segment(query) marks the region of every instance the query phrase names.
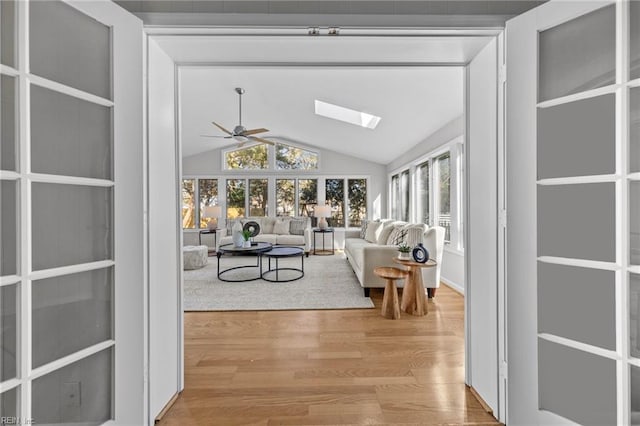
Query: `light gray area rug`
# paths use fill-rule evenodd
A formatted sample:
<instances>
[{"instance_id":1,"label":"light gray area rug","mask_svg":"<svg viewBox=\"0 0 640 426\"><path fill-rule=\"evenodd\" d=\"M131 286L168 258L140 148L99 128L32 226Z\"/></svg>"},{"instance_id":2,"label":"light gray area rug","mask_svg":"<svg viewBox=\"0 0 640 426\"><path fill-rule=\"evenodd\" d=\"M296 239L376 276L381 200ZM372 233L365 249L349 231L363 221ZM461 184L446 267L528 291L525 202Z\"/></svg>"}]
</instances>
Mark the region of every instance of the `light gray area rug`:
<instances>
[{"instance_id":1,"label":"light gray area rug","mask_svg":"<svg viewBox=\"0 0 640 426\"><path fill-rule=\"evenodd\" d=\"M209 257L208 263L204 268L184 272L184 311L231 311L256 310L330 309L374 308L371 298L364 297L364 292L344 255L337 253L333 256L310 256L304 259L305 276L300 280L284 283L274 283L261 280L233 283L223 282L217 279L217 261L215 257ZM221 268L226 269L233 266L255 264L256 259L252 257L223 257L220 261ZM256 277L258 268L236 270L224 275L225 278ZM280 267L289 267L300 268L300 257L280 259ZM292 272L282 271L279 279L285 278ZM263 269L267 270L267 261L265 257ZM274 276L272 272L269 278Z\"/></svg>"}]
</instances>

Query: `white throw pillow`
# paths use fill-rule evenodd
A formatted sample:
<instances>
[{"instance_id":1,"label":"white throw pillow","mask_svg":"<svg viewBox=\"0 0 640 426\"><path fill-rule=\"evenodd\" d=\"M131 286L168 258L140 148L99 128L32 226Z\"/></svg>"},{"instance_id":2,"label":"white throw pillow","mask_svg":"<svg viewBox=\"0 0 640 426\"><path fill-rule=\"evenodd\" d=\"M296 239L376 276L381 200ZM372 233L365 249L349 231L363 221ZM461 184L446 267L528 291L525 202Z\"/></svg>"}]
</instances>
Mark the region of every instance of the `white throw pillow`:
<instances>
[{"instance_id":1,"label":"white throw pillow","mask_svg":"<svg viewBox=\"0 0 640 426\"><path fill-rule=\"evenodd\" d=\"M370 222L367 226L365 236L365 240L372 243L376 243L379 233L382 229L382 224L379 222Z\"/></svg>"},{"instance_id":2,"label":"white throw pillow","mask_svg":"<svg viewBox=\"0 0 640 426\"><path fill-rule=\"evenodd\" d=\"M388 240L389 236L394 229L394 226L392 221L389 221L385 222L381 222L382 226L379 230L379 235L377 240L377 244L382 245L386 245Z\"/></svg>"},{"instance_id":3,"label":"white throw pillow","mask_svg":"<svg viewBox=\"0 0 640 426\"><path fill-rule=\"evenodd\" d=\"M290 219L281 219L279 218L275 223L273 227L273 233L279 235L289 235Z\"/></svg>"}]
</instances>

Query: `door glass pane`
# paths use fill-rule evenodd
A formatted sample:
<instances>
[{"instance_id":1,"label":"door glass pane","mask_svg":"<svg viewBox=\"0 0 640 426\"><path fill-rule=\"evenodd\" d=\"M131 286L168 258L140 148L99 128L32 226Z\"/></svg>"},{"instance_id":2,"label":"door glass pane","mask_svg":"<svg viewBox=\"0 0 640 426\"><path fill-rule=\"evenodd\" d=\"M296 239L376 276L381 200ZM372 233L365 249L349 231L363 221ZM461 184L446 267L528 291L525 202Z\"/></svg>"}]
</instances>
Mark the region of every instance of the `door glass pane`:
<instances>
[{"instance_id":1,"label":"door glass pane","mask_svg":"<svg viewBox=\"0 0 640 426\"><path fill-rule=\"evenodd\" d=\"M636 1L631 1L630 4L630 75L631 79L640 78L640 2Z\"/></svg>"},{"instance_id":2,"label":"door glass pane","mask_svg":"<svg viewBox=\"0 0 640 426\"><path fill-rule=\"evenodd\" d=\"M276 212L277 216L295 216L295 179L276 179Z\"/></svg>"},{"instance_id":3,"label":"door glass pane","mask_svg":"<svg viewBox=\"0 0 640 426\"><path fill-rule=\"evenodd\" d=\"M564 23L539 33L539 102L609 85L615 83L615 6L608 6Z\"/></svg>"},{"instance_id":4,"label":"door glass pane","mask_svg":"<svg viewBox=\"0 0 640 426\"><path fill-rule=\"evenodd\" d=\"M20 388L18 387L5 392L0 395L0 417L8 417L12 418L18 417L18 393Z\"/></svg>"},{"instance_id":5,"label":"door glass pane","mask_svg":"<svg viewBox=\"0 0 640 426\"><path fill-rule=\"evenodd\" d=\"M16 159L17 150L16 113L17 109L16 86L16 78L5 75L0 76L0 85L1 102L0 111L0 138L1 136L0 166L1 170L17 171L17 157Z\"/></svg>"},{"instance_id":6,"label":"door glass pane","mask_svg":"<svg viewBox=\"0 0 640 426\"><path fill-rule=\"evenodd\" d=\"M629 302L630 320L629 324L630 340L630 355L636 358L640 358L640 275L636 274L629 274Z\"/></svg>"},{"instance_id":7,"label":"door glass pane","mask_svg":"<svg viewBox=\"0 0 640 426\"><path fill-rule=\"evenodd\" d=\"M112 339L111 325L112 299L113 288L112 269L109 268L34 281L32 291L33 309L32 313L33 331L33 369L98 343Z\"/></svg>"},{"instance_id":8,"label":"door glass pane","mask_svg":"<svg viewBox=\"0 0 640 426\"><path fill-rule=\"evenodd\" d=\"M111 409L112 379L112 349L109 348L34 380L32 387L32 416L40 424L69 424L78 423L84 426L99 425L112 418ZM71 396L77 396L77 400Z\"/></svg>"},{"instance_id":9,"label":"door glass pane","mask_svg":"<svg viewBox=\"0 0 640 426\"><path fill-rule=\"evenodd\" d=\"M106 179L112 179L112 134L111 109L38 86L31 85L31 166L33 172L51 174Z\"/></svg>"},{"instance_id":10,"label":"door glass pane","mask_svg":"<svg viewBox=\"0 0 640 426\"><path fill-rule=\"evenodd\" d=\"M181 192L182 198L182 227L187 229L191 229L195 228L195 179L182 179L182 188Z\"/></svg>"},{"instance_id":11,"label":"door glass pane","mask_svg":"<svg viewBox=\"0 0 640 426\"><path fill-rule=\"evenodd\" d=\"M537 154L538 179L578 176L588 176L615 173L615 95L609 94L588 99L582 100L547 108L538 108Z\"/></svg>"},{"instance_id":12,"label":"door glass pane","mask_svg":"<svg viewBox=\"0 0 640 426\"><path fill-rule=\"evenodd\" d=\"M227 218L232 219L245 216L245 210L246 183L244 179L227 179L227 185L226 189L227 195Z\"/></svg>"},{"instance_id":13,"label":"door glass pane","mask_svg":"<svg viewBox=\"0 0 640 426\"><path fill-rule=\"evenodd\" d=\"M616 349L615 322L615 273L611 271L606 271L538 262L538 332L551 334L612 350Z\"/></svg>"},{"instance_id":14,"label":"door glass pane","mask_svg":"<svg viewBox=\"0 0 640 426\"><path fill-rule=\"evenodd\" d=\"M317 179L298 179L299 190L299 203L298 201L299 209L299 215L309 217L313 216L314 208L317 204Z\"/></svg>"},{"instance_id":15,"label":"door glass pane","mask_svg":"<svg viewBox=\"0 0 640 426\"><path fill-rule=\"evenodd\" d=\"M268 179L249 179L249 216L268 216Z\"/></svg>"},{"instance_id":16,"label":"door glass pane","mask_svg":"<svg viewBox=\"0 0 640 426\"><path fill-rule=\"evenodd\" d=\"M18 263L18 233L19 229L18 216L18 185L16 181L3 181L0 181L0 229L1 247L2 253L0 265L0 276L15 275L19 272Z\"/></svg>"},{"instance_id":17,"label":"door glass pane","mask_svg":"<svg viewBox=\"0 0 640 426\"><path fill-rule=\"evenodd\" d=\"M611 425L616 424L616 361L588 353L542 339L538 339L538 345L539 367L538 372L539 386L538 391L540 409L549 411L578 423L588 425Z\"/></svg>"},{"instance_id":18,"label":"door glass pane","mask_svg":"<svg viewBox=\"0 0 640 426\"><path fill-rule=\"evenodd\" d=\"M199 179L198 182L199 187L200 215L200 228L207 228L209 222L214 219L209 217L204 217L205 213L205 207L210 206L218 205L218 183L217 179Z\"/></svg>"},{"instance_id":19,"label":"door glass pane","mask_svg":"<svg viewBox=\"0 0 640 426\"><path fill-rule=\"evenodd\" d=\"M18 285L9 285L0 287L0 307L2 310L0 313L0 343L1 347L0 366L0 382L16 377L17 371L17 338L18 326L17 308L19 303L18 296Z\"/></svg>"},{"instance_id":20,"label":"door glass pane","mask_svg":"<svg viewBox=\"0 0 640 426\"><path fill-rule=\"evenodd\" d=\"M16 17L17 13L16 0L1 0L0 5L0 62L11 67L16 68L17 64L16 53L17 29L17 22Z\"/></svg>"},{"instance_id":21,"label":"door glass pane","mask_svg":"<svg viewBox=\"0 0 640 426\"><path fill-rule=\"evenodd\" d=\"M446 153L436 159L436 163L438 179L438 194L439 198L438 225L445 228L445 241L450 241L451 218L450 197L450 154Z\"/></svg>"},{"instance_id":22,"label":"door glass pane","mask_svg":"<svg viewBox=\"0 0 640 426\"><path fill-rule=\"evenodd\" d=\"M630 140L629 155L630 161L629 166L631 172L640 172L640 87L630 89Z\"/></svg>"},{"instance_id":23,"label":"door glass pane","mask_svg":"<svg viewBox=\"0 0 640 426\"><path fill-rule=\"evenodd\" d=\"M640 368L632 365L630 367L630 397L631 401L630 408L631 411L630 416L630 424L633 426L640 426Z\"/></svg>"},{"instance_id":24,"label":"door glass pane","mask_svg":"<svg viewBox=\"0 0 640 426\"><path fill-rule=\"evenodd\" d=\"M33 183L32 188L32 250L34 270L38 270L103 260L112 259L112 188L40 183Z\"/></svg>"},{"instance_id":25,"label":"door glass pane","mask_svg":"<svg viewBox=\"0 0 640 426\"><path fill-rule=\"evenodd\" d=\"M326 204L331 205L331 217L328 221L330 226L335 227L345 227L344 184L344 179L326 179L326 196L325 194Z\"/></svg>"},{"instance_id":26,"label":"door glass pane","mask_svg":"<svg viewBox=\"0 0 640 426\"><path fill-rule=\"evenodd\" d=\"M367 217L367 199L366 195L367 189L367 184L366 179L349 179L348 182L349 217L349 227L359 227L362 225L362 221Z\"/></svg>"},{"instance_id":27,"label":"door glass pane","mask_svg":"<svg viewBox=\"0 0 640 426\"><path fill-rule=\"evenodd\" d=\"M538 256L552 256L613 262L615 261L615 183L594 183L584 184L549 186L538 186Z\"/></svg>"},{"instance_id":28,"label":"door glass pane","mask_svg":"<svg viewBox=\"0 0 640 426\"><path fill-rule=\"evenodd\" d=\"M630 220L629 224L630 230L630 263L634 265L640 265L640 182L636 181L632 181L630 184Z\"/></svg>"},{"instance_id":29,"label":"door glass pane","mask_svg":"<svg viewBox=\"0 0 640 426\"><path fill-rule=\"evenodd\" d=\"M418 220L426 224L430 224L429 195L430 188L429 187L430 183L429 170L429 163L428 161L417 167L418 178L417 176L418 187L418 197L417 204Z\"/></svg>"},{"instance_id":30,"label":"door glass pane","mask_svg":"<svg viewBox=\"0 0 640 426\"><path fill-rule=\"evenodd\" d=\"M30 40L30 64L32 73L77 89L94 94L107 99L111 99L111 29L61 1L60 0L30 2L30 11L29 34Z\"/></svg>"}]
</instances>

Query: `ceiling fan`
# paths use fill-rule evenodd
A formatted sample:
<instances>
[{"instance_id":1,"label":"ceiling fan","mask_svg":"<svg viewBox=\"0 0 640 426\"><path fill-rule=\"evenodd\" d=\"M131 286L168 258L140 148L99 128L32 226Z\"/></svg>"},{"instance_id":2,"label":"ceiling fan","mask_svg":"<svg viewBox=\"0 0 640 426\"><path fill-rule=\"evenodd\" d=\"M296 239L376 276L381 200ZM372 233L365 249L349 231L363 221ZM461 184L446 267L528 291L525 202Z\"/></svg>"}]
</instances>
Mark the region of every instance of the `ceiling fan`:
<instances>
[{"instance_id":1,"label":"ceiling fan","mask_svg":"<svg viewBox=\"0 0 640 426\"><path fill-rule=\"evenodd\" d=\"M238 146L241 147L245 144L253 141L271 145L275 145L276 144L272 141L252 135L270 131L265 128L250 129L248 131L242 124L242 96L246 91L242 88L235 88L236 93L239 95L239 124L235 126L232 132L215 122L211 123L228 135L229 136L200 135L206 137L230 139L234 139L238 142Z\"/></svg>"}]
</instances>

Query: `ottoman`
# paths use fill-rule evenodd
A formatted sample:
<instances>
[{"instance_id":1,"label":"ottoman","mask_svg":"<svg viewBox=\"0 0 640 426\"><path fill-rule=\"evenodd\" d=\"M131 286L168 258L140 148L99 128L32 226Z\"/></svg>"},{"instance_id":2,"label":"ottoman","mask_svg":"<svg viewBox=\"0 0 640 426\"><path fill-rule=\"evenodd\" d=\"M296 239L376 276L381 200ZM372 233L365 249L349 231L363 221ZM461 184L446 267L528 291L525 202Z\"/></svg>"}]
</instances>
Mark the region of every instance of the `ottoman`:
<instances>
[{"instance_id":1,"label":"ottoman","mask_svg":"<svg viewBox=\"0 0 640 426\"><path fill-rule=\"evenodd\" d=\"M208 260L208 247L205 245L198 246L183 246L183 270L189 270L198 269L203 267L207 264Z\"/></svg>"}]
</instances>

